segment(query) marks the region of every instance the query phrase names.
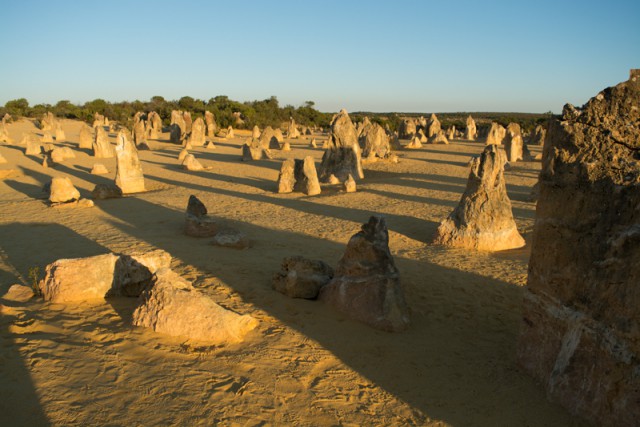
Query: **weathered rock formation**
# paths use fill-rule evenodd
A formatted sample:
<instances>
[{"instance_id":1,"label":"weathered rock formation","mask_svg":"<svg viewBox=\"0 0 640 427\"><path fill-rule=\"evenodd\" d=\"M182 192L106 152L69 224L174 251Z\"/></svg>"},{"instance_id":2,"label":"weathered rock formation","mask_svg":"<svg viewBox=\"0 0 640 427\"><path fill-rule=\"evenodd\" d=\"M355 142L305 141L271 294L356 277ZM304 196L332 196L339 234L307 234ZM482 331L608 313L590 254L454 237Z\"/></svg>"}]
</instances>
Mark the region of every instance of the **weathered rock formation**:
<instances>
[{"instance_id":1,"label":"weathered rock formation","mask_svg":"<svg viewBox=\"0 0 640 427\"><path fill-rule=\"evenodd\" d=\"M511 203L507 195L503 169L506 159L503 151L493 143L486 147L481 156L472 160L470 173L465 191L458 205L450 215L439 224L433 243L443 245L490 251L496 251L521 247L525 245L525 241L519 233L513 218Z\"/></svg>"},{"instance_id":2,"label":"weathered rock formation","mask_svg":"<svg viewBox=\"0 0 640 427\"><path fill-rule=\"evenodd\" d=\"M54 142L53 137L50 131L44 131L42 136L41 139L41 143L45 144L48 143L52 143Z\"/></svg>"},{"instance_id":3,"label":"weathered rock formation","mask_svg":"<svg viewBox=\"0 0 640 427\"><path fill-rule=\"evenodd\" d=\"M476 139L477 137L477 130L476 123L472 116L468 116L467 121L466 119L465 139L468 140L472 141Z\"/></svg>"},{"instance_id":4,"label":"weathered rock formation","mask_svg":"<svg viewBox=\"0 0 640 427\"><path fill-rule=\"evenodd\" d=\"M68 159L72 159L76 157L70 147L56 147L49 153L51 160L55 163L61 163Z\"/></svg>"},{"instance_id":5,"label":"weathered rock formation","mask_svg":"<svg viewBox=\"0 0 640 427\"><path fill-rule=\"evenodd\" d=\"M181 143L182 139L183 136L182 131L179 125L175 123L174 123L169 126L170 142L173 143L177 144Z\"/></svg>"},{"instance_id":6,"label":"weathered rock formation","mask_svg":"<svg viewBox=\"0 0 640 427\"><path fill-rule=\"evenodd\" d=\"M162 131L162 120L158 113L152 110L147 116L147 122L146 127L148 131L148 139L158 139Z\"/></svg>"},{"instance_id":7,"label":"weathered rock formation","mask_svg":"<svg viewBox=\"0 0 640 427\"><path fill-rule=\"evenodd\" d=\"M260 141L261 140L251 140L247 143L243 144L242 149L242 160L245 161L259 160L263 158L269 159L273 157L272 156L269 149L264 147Z\"/></svg>"},{"instance_id":8,"label":"weathered rock formation","mask_svg":"<svg viewBox=\"0 0 640 427\"><path fill-rule=\"evenodd\" d=\"M97 184L92 191L92 199L99 200L122 197L122 190L114 184Z\"/></svg>"},{"instance_id":9,"label":"weathered rock formation","mask_svg":"<svg viewBox=\"0 0 640 427\"><path fill-rule=\"evenodd\" d=\"M238 249L246 249L250 247L250 242L245 234L237 230L230 228L226 228L217 232L213 237L211 244L215 246L227 248Z\"/></svg>"},{"instance_id":10,"label":"weathered rock formation","mask_svg":"<svg viewBox=\"0 0 640 427\"><path fill-rule=\"evenodd\" d=\"M413 138L416 133L416 124L414 120L406 118L400 122L399 131L399 138L408 139Z\"/></svg>"},{"instance_id":11,"label":"weathered rock formation","mask_svg":"<svg viewBox=\"0 0 640 427\"><path fill-rule=\"evenodd\" d=\"M296 159L295 162L294 174L295 178L294 191L300 191L310 196L321 194L321 189L318 178L314 160L312 156L308 156L303 159L305 160Z\"/></svg>"},{"instance_id":12,"label":"weathered rock formation","mask_svg":"<svg viewBox=\"0 0 640 427\"><path fill-rule=\"evenodd\" d=\"M147 143L147 131L144 120L139 120L134 124L133 131L133 141L136 146Z\"/></svg>"},{"instance_id":13,"label":"weathered rock formation","mask_svg":"<svg viewBox=\"0 0 640 427\"><path fill-rule=\"evenodd\" d=\"M359 134L359 143L362 150L362 157L368 159L380 158L383 159L388 157L391 153L390 140L384 129L379 124L370 122L367 117Z\"/></svg>"},{"instance_id":14,"label":"weathered rock formation","mask_svg":"<svg viewBox=\"0 0 640 427\"><path fill-rule=\"evenodd\" d=\"M259 138L260 145L264 148L269 150L274 149L280 149L280 144L275 131L269 126L263 131Z\"/></svg>"},{"instance_id":15,"label":"weathered rock formation","mask_svg":"<svg viewBox=\"0 0 640 427\"><path fill-rule=\"evenodd\" d=\"M320 289L319 299L330 305L349 318L363 322L375 328L391 332L401 331L407 328L410 322L408 309L400 283L399 274L388 246L388 234L385 218L378 216L372 216L367 223L363 225L361 231L352 236L344 254L339 262L332 280Z\"/></svg>"},{"instance_id":16,"label":"weathered rock formation","mask_svg":"<svg viewBox=\"0 0 640 427\"><path fill-rule=\"evenodd\" d=\"M278 193L290 193L294 191L295 179L295 159L286 159L282 164L278 179Z\"/></svg>"},{"instance_id":17,"label":"weathered rock formation","mask_svg":"<svg viewBox=\"0 0 640 427\"><path fill-rule=\"evenodd\" d=\"M135 146L129 139L127 132L122 130L117 134L116 157L116 170L115 183L121 190L123 194L129 194L147 191L145 189L144 178L137 150Z\"/></svg>"},{"instance_id":18,"label":"weathered rock formation","mask_svg":"<svg viewBox=\"0 0 640 427\"><path fill-rule=\"evenodd\" d=\"M140 306L133 312L133 325L150 328L156 332L172 336L182 336L193 340L211 343L232 343L241 342L247 333L257 326L258 321L248 315L242 316L223 308L217 304L208 296L195 289L193 285L168 268L157 270L154 275L152 285L142 292Z\"/></svg>"},{"instance_id":19,"label":"weathered rock formation","mask_svg":"<svg viewBox=\"0 0 640 427\"><path fill-rule=\"evenodd\" d=\"M109 296L138 296L144 287L151 283L152 275L157 269L170 267L171 255L161 250L156 250L150 252L127 255L106 254L83 258L67 259L60 259L46 266L44 279L39 282L38 287L45 300L56 303L64 303L97 300L101 300Z\"/></svg>"},{"instance_id":20,"label":"weathered rock formation","mask_svg":"<svg viewBox=\"0 0 640 427\"><path fill-rule=\"evenodd\" d=\"M219 228L216 219L207 215L207 210L205 206L195 195L190 195L186 211L185 224L185 234L194 237L209 237L213 236L217 233Z\"/></svg>"},{"instance_id":21,"label":"weathered rock formation","mask_svg":"<svg viewBox=\"0 0 640 427\"><path fill-rule=\"evenodd\" d=\"M523 160L523 154L524 144L522 135L520 125L516 123L509 123L506 130L506 134L503 141L506 154L508 161L513 163L519 160Z\"/></svg>"},{"instance_id":22,"label":"weathered rock formation","mask_svg":"<svg viewBox=\"0 0 640 427\"><path fill-rule=\"evenodd\" d=\"M205 142L205 124L202 118L198 118L192 123L191 130L189 140L190 144L194 147L199 147L204 146Z\"/></svg>"},{"instance_id":23,"label":"weathered rock formation","mask_svg":"<svg viewBox=\"0 0 640 427\"><path fill-rule=\"evenodd\" d=\"M191 154L187 154L182 162L182 166L185 170L192 171L200 171L204 170L204 168L200 162L196 159L194 155Z\"/></svg>"},{"instance_id":24,"label":"weathered rock formation","mask_svg":"<svg viewBox=\"0 0 640 427\"><path fill-rule=\"evenodd\" d=\"M109 172L107 168L102 164L94 164L92 168L90 173L96 175L108 174Z\"/></svg>"},{"instance_id":25,"label":"weathered rock formation","mask_svg":"<svg viewBox=\"0 0 640 427\"><path fill-rule=\"evenodd\" d=\"M40 128L42 131L46 131L51 132L55 129L57 121L54 115L50 112L46 112L40 121Z\"/></svg>"},{"instance_id":26,"label":"weathered rock formation","mask_svg":"<svg viewBox=\"0 0 640 427\"><path fill-rule=\"evenodd\" d=\"M432 144L448 144L449 142L446 137L444 131L440 130L438 132L433 135L429 138L429 143Z\"/></svg>"},{"instance_id":27,"label":"weathered rock formation","mask_svg":"<svg viewBox=\"0 0 640 427\"><path fill-rule=\"evenodd\" d=\"M429 139L441 132L441 126L440 122L437 117L434 113L432 113L429 120L427 136Z\"/></svg>"},{"instance_id":28,"label":"weathered rock formation","mask_svg":"<svg viewBox=\"0 0 640 427\"><path fill-rule=\"evenodd\" d=\"M446 132L446 138L449 140L453 140L456 136L456 130L455 125L452 125Z\"/></svg>"},{"instance_id":29,"label":"weathered rock formation","mask_svg":"<svg viewBox=\"0 0 640 427\"><path fill-rule=\"evenodd\" d=\"M95 140L94 138L92 149L93 147L93 154L95 158L111 158L115 156L115 152L114 148L109 141L106 133L103 127L99 126L100 127L96 127Z\"/></svg>"},{"instance_id":30,"label":"weathered rock formation","mask_svg":"<svg viewBox=\"0 0 640 427\"><path fill-rule=\"evenodd\" d=\"M417 135L411 139L411 141L405 147L405 148L410 149L415 149L422 148L422 143L420 137Z\"/></svg>"},{"instance_id":31,"label":"weathered rock formation","mask_svg":"<svg viewBox=\"0 0 640 427\"><path fill-rule=\"evenodd\" d=\"M83 123L80 129L79 136L79 148L84 149L92 149L94 137L92 133L92 129L87 125Z\"/></svg>"},{"instance_id":32,"label":"weathered rock formation","mask_svg":"<svg viewBox=\"0 0 640 427\"><path fill-rule=\"evenodd\" d=\"M313 299L317 298L320 289L328 283L334 276L334 272L332 268L322 261L306 259L300 256L295 256L286 258L282 261L281 270L273 276L272 281L273 289L283 294L292 298L296 298Z\"/></svg>"},{"instance_id":33,"label":"weathered rock formation","mask_svg":"<svg viewBox=\"0 0 640 427\"><path fill-rule=\"evenodd\" d=\"M629 81L605 89L579 109L565 104L561 120L550 123L545 142L539 194L517 357L521 366L544 385L550 399L561 404L571 412L597 425L626 426L638 425L640 418L640 217L640 108L640 70L632 70Z\"/></svg>"},{"instance_id":34,"label":"weathered rock formation","mask_svg":"<svg viewBox=\"0 0 640 427\"><path fill-rule=\"evenodd\" d=\"M358 179L364 179L361 161L361 155L355 128L345 109L334 116L331 125L332 132L328 143L328 147L323 156L319 171L320 180L324 183L328 181L329 176L334 175L342 181L346 180L349 174Z\"/></svg>"},{"instance_id":35,"label":"weathered rock formation","mask_svg":"<svg viewBox=\"0 0 640 427\"><path fill-rule=\"evenodd\" d=\"M60 123L58 121L55 126L55 139L56 143L66 142L66 136L64 131L62 128Z\"/></svg>"},{"instance_id":36,"label":"weathered rock formation","mask_svg":"<svg viewBox=\"0 0 640 427\"><path fill-rule=\"evenodd\" d=\"M209 138L213 138L217 129L217 127L213 113L209 111L205 111L205 120L207 131L207 135Z\"/></svg>"},{"instance_id":37,"label":"weathered rock formation","mask_svg":"<svg viewBox=\"0 0 640 427\"><path fill-rule=\"evenodd\" d=\"M52 204L59 203L69 203L80 199L80 194L68 177L53 177L50 186L49 200Z\"/></svg>"},{"instance_id":38,"label":"weathered rock formation","mask_svg":"<svg viewBox=\"0 0 640 427\"><path fill-rule=\"evenodd\" d=\"M486 143L488 145L492 144L497 145L501 145L506 135L506 130L503 126L496 122L492 122L491 127L487 136Z\"/></svg>"},{"instance_id":39,"label":"weathered rock formation","mask_svg":"<svg viewBox=\"0 0 640 427\"><path fill-rule=\"evenodd\" d=\"M545 138L546 134L546 129L547 128L542 125L537 125L533 132L531 134L528 141L528 144L533 145L537 145L542 146L544 143Z\"/></svg>"},{"instance_id":40,"label":"weathered rock formation","mask_svg":"<svg viewBox=\"0 0 640 427\"><path fill-rule=\"evenodd\" d=\"M252 133L252 138L256 139L260 138L261 134L259 127L256 124L253 128Z\"/></svg>"},{"instance_id":41,"label":"weathered rock formation","mask_svg":"<svg viewBox=\"0 0 640 427\"><path fill-rule=\"evenodd\" d=\"M290 121L288 127L288 138L294 139L300 137L300 133L293 118L290 118Z\"/></svg>"}]
</instances>

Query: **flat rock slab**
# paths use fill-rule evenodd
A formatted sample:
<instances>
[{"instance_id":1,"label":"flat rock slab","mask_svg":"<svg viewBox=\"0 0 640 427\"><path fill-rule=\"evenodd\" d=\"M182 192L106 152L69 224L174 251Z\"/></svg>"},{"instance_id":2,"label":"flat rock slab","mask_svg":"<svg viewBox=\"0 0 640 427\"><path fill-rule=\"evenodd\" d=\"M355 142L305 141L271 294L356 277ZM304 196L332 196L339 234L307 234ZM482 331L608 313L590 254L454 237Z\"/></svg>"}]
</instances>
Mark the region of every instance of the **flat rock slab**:
<instances>
[{"instance_id":1,"label":"flat rock slab","mask_svg":"<svg viewBox=\"0 0 640 427\"><path fill-rule=\"evenodd\" d=\"M150 328L154 331L172 336L179 336L198 341L215 344L241 342L247 333L257 327L258 321L249 315L241 315L225 309L214 302L210 297L194 288L190 283L169 269L161 269L155 273L152 286L145 290L141 296L141 305L133 312L133 325Z\"/></svg>"}]
</instances>

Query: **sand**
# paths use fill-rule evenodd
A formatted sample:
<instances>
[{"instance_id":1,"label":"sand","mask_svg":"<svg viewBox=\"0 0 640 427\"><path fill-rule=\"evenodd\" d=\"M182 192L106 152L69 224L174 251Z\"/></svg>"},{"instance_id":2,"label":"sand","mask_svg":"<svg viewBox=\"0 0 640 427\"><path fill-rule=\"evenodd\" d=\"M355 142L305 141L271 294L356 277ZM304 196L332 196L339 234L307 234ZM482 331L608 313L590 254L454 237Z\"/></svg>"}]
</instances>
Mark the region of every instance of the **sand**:
<instances>
[{"instance_id":1,"label":"sand","mask_svg":"<svg viewBox=\"0 0 640 427\"><path fill-rule=\"evenodd\" d=\"M323 187L321 196L274 193L282 159L312 155L319 163L323 150L309 148L310 137L291 141L292 152L274 151L274 160L240 162L241 145L250 132L237 131L234 140L214 139L216 149L197 148L191 151L209 170L194 173L182 170L177 159L181 147L168 143L168 134L149 142L154 151L140 151L148 192L112 200L98 200L94 208L50 208L41 189L52 176L69 176L85 198L97 183L113 183L116 159L92 159L88 150L77 149L80 122L63 120L63 129L77 156L53 168L42 168L40 158L25 156L19 145L0 145L0 152L9 162L0 166L0 297L13 283L30 284L29 269L44 266L57 259L153 248L164 249L174 256L172 268L224 307L257 318L261 323L241 345L208 346L130 326L136 299L114 298L98 304L50 304L36 298L23 304L0 298L0 425L241 425L330 425L574 426L582 423L545 398L544 390L515 365L515 352L535 207L528 199L540 167L540 162L518 162L505 174L517 226L527 241L526 248L493 254L437 247L429 244L439 222L455 207L465 186L470 156L481 153L484 144L454 140L450 145L425 145L422 149L399 151L400 163L369 163L356 193L346 194L340 185ZM372 214L385 214L390 232L390 244L413 316L409 331L392 335L346 319L319 302L290 299L272 290L269 280L285 256L300 255L336 265L349 239ZM195 194L222 223L246 233L253 243L250 249L236 250L212 246L209 238L197 239L183 235L184 211L190 194ZM7 126L16 144L25 133L41 134L31 121L23 119ZM89 175L93 163L103 163L111 172L107 175ZM315 135L319 147L326 136Z\"/></svg>"}]
</instances>

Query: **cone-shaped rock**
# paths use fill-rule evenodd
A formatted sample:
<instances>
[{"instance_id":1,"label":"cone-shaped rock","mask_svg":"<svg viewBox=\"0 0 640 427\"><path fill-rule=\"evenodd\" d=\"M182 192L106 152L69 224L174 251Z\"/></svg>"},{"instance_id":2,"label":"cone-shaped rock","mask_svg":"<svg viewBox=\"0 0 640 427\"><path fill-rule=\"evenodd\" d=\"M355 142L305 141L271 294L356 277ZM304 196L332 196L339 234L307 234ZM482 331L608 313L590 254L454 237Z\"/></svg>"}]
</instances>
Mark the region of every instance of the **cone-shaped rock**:
<instances>
[{"instance_id":1,"label":"cone-shaped rock","mask_svg":"<svg viewBox=\"0 0 640 427\"><path fill-rule=\"evenodd\" d=\"M187 170L192 171L200 171L204 169L204 168L200 162L196 159L194 155L190 154L187 154L182 162L182 167Z\"/></svg>"},{"instance_id":2,"label":"cone-shaped rock","mask_svg":"<svg viewBox=\"0 0 640 427\"><path fill-rule=\"evenodd\" d=\"M80 199L80 194L71 181L68 177L54 177L51 182L50 186L50 190L49 201L52 203L67 203L75 201Z\"/></svg>"},{"instance_id":3,"label":"cone-shaped rock","mask_svg":"<svg viewBox=\"0 0 640 427\"><path fill-rule=\"evenodd\" d=\"M331 125L332 132L328 143L328 147L323 156L319 171L320 180L326 183L332 174L342 181L346 180L349 174L358 179L364 178L361 161L361 155L357 137L356 130L346 110L341 110L341 112L334 116Z\"/></svg>"},{"instance_id":4,"label":"cone-shaped rock","mask_svg":"<svg viewBox=\"0 0 640 427\"><path fill-rule=\"evenodd\" d=\"M377 329L393 332L405 330L410 323L409 312L400 283L399 274L388 246L388 234L385 219L379 216L372 216L367 223L363 225L361 231L351 237L345 252L336 269L333 279L320 290L319 299L330 305L340 312L352 319L363 322Z\"/></svg>"},{"instance_id":5,"label":"cone-shaped rock","mask_svg":"<svg viewBox=\"0 0 640 427\"><path fill-rule=\"evenodd\" d=\"M550 400L560 403L572 413L584 418L591 424L607 426L635 426L640 418L640 210L640 170L638 163L640 144L640 70L632 70L630 80L604 90L578 109L569 104L565 105L561 120L551 122L546 137L529 268L517 356L520 365L544 387Z\"/></svg>"},{"instance_id":6,"label":"cone-shaped rock","mask_svg":"<svg viewBox=\"0 0 640 427\"><path fill-rule=\"evenodd\" d=\"M470 173L465 191L458 205L450 215L440 223L433 243L444 245L482 250L495 251L522 247L526 243L518 231L512 213L511 203L507 195L503 169L506 159L503 151L495 145L491 144L486 147L481 156L472 160Z\"/></svg>"},{"instance_id":7,"label":"cone-shaped rock","mask_svg":"<svg viewBox=\"0 0 640 427\"><path fill-rule=\"evenodd\" d=\"M116 157L116 171L115 184L121 189L123 194L128 194L141 192L145 192L144 178L137 150L135 146L129 139L126 131L120 131L117 136Z\"/></svg>"}]
</instances>

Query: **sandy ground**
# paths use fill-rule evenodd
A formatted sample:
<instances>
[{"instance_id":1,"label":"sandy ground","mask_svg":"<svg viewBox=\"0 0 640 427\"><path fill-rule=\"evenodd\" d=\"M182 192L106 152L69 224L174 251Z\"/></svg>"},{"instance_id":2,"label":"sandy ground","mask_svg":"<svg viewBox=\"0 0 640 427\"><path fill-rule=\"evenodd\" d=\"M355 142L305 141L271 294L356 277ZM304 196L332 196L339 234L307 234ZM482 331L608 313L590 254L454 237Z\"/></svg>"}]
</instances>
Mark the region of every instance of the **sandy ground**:
<instances>
[{"instance_id":1,"label":"sandy ground","mask_svg":"<svg viewBox=\"0 0 640 427\"><path fill-rule=\"evenodd\" d=\"M136 299L112 298L101 304L62 305L45 303L37 298L23 304L0 299L0 425L184 425L320 425L580 426L580 422L546 399L543 391L515 364L515 345L520 321L522 288L526 280L528 248L494 254L463 251L433 246L429 243L438 223L455 207L465 187L470 156L480 153L484 144L461 141L399 153L400 164L378 163L367 165L357 193L345 194L339 186L325 186L320 197L273 193L282 159L312 155L319 163L323 150L309 148L308 140L293 140L291 153L276 151L274 160L240 162L240 145L248 133L239 132L229 141L216 139L216 150L199 148L192 151L209 170L201 172L182 171L176 158L181 148L167 142L168 135L151 143L153 151L140 151L148 192L119 199L97 201L94 208L50 208L45 202L41 188L53 176L69 176L85 198L96 184L114 181L115 159L93 159L88 151L77 149L80 122L62 121L68 142L78 156L53 168L42 168L40 158L25 156L20 142L23 133L41 134L31 121L23 120L8 126L16 145L0 145L0 152L9 162L0 166L0 296L14 283L30 284L29 270L60 259L114 252L160 248L173 254L173 269L227 308L260 319L260 325L242 344L210 347L130 326ZM412 314L412 326L405 333L384 333L345 319L317 301L292 300L272 290L269 281L285 256L297 255L324 260L335 267L349 239L372 214L385 214L390 232L390 249L395 258ZM181 233L189 194L195 194L221 222L245 232L254 244L242 251L211 246L210 239L193 239ZM527 200L541 164L533 162L516 164L505 174L518 228L530 244L535 205ZM104 163L111 173L102 177L88 174L94 163Z\"/></svg>"}]
</instances>

